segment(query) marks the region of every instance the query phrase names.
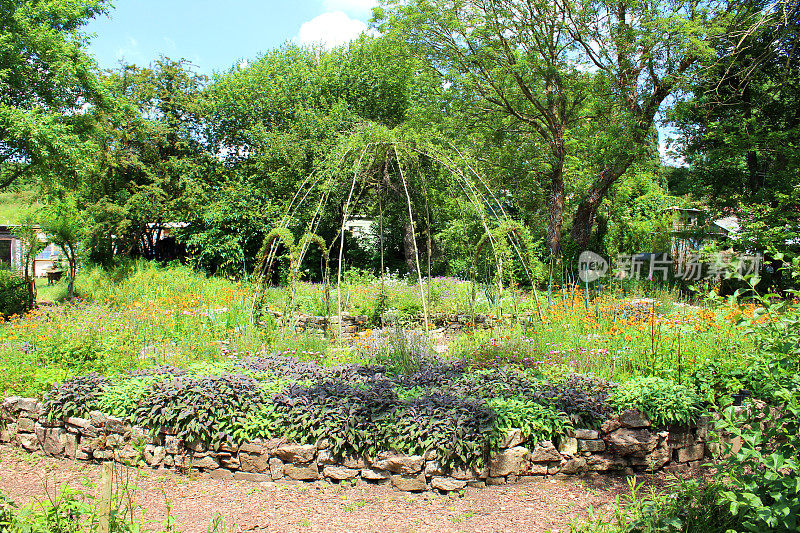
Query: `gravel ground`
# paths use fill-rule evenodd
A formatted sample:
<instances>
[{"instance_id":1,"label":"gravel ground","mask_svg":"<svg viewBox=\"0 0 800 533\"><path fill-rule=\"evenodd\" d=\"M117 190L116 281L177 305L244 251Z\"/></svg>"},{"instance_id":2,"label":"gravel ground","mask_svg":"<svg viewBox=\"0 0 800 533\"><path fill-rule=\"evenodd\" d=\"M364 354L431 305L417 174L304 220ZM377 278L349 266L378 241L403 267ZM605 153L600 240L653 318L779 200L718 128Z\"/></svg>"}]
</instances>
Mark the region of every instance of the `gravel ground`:
<instances>
[{"instance_id":1,"label":"gravel ground","mask_svg":"<svg viewBox=\"0 0 800 533\"><path fill-rule=\"evenodd\" d=\"M202 475L182 475L167 471L145 469L139 470L119 468L119 477L128 479L128 493L133 496L139 514L149 531L161 531L169 513L175 521L176 530L185 533L206 532L211 520L218 516L224 517L225 527L219 532L419 532L568 532L570 522L583 520L590 505L596 509L609 507L616 495L628 491L625 477L602 476L591 479L548 480L479 489L467 488L462 496L447 496L433 493L413 494L397 492L384 485L359 484L355 486L323 484L302 484L256 483L241 481L218 481ZM0 446L0 491L20 504L43 500L64 484L93 495L100 470L99 465L41 456L6 446ZM663 475L644 477L645 485L663 487Z\"/></svg>"}]
</instances>

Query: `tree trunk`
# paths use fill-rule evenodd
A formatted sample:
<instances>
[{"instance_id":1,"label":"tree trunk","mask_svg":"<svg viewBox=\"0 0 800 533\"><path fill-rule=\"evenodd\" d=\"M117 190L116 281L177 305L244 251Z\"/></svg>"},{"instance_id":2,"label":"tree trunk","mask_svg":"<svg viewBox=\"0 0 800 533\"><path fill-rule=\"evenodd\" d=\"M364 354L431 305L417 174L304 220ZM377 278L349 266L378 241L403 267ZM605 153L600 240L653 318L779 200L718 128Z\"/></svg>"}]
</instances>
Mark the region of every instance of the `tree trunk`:
<instances>
[{"instance_id":1,"label":"tree trunk","mask_svg":"<svg viewBox=\"0 0 800 533\"><path fill-rule=\"evenodd\" d=\"M403 247L404 257L409 274L415 274L416 270L414 248L414 244L415 238L413 226L411 221L406 220L403 225Z\"/></svg>"},{"instance_id":2,"label":"tree trunk","mask_svg":"<svg viewBox=\"0 0 800 533\"><path fill-rule=\"evenodd\" d=\"M609 189L625 172L634 161L634 157L630 155L621 161L618 165L604 168L595 179L589 191L580 203L573 218L571 235L577 244L579 250L587 250L595 217L600 206Z\"/></svg>"},{"instance_id":3,"label":"tree trunk","mask_svg":"<svg viewBox=\"0 0 800 533\"><path fill-rule=\"evenodd\" d=\"M563 158L554 165L551 177L551 183L549 199L548 216L547 241L548 248L552 258L559 258L561 249L560 245L563 222L564 201L565 193L563 177Z\"/></svg>"}]
</instances>

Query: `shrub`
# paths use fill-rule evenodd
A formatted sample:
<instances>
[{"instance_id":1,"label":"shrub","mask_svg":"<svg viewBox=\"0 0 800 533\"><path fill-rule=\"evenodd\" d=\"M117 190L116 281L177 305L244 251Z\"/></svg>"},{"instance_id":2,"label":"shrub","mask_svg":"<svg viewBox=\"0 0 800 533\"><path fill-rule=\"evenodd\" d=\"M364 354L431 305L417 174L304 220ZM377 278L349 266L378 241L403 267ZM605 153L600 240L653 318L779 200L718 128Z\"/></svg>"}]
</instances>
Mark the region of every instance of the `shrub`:
<instances>
[{"instance_id":1,"label":"shrub","mask_svg":"<svg viewBox=\"0 0 800 533\"><path fill-rule=\"evenodd\" d=\"M60 385L56 384L45 396L44 407L49 419L57 419L71 417L86 417L89 412L98 408L99 400L104 390L108 385L108 380L100 374L94 372L87 375L76 377Z\"/></svg>"},{"instance_id":2,"label":"shrub","mask_svg":"<svg viewBox=\"0 0 800 533\"><path fill-rule=\"evenodd\" d=\"M249 413L265 403L265 396L257 380L241 374L225 374L220 376L198 378L182 377L171 380L157 381L152 384L139 403L133 417L136 422L152 429L169 428L174 430L179 438L187 442L198 441L217 448L223 444L233 441L232 433L244 423Z\"/></svg>"},{"instance_id":3,"label":"shrub","mask_svg":"<svg viewBox=\"0 0 800 533\"><path fill-rule=\"evenodd\" d=\"M495 429L492 435L492 449L497 449L504 438L508 429L519 428L526 441L530 445L543 440L555 441L557 436L562 434L565 427L569 426L563 415L550 407L546 407L529 400L513 398L508 399L502 398L494 398L488 402L488 406L494 410L497 416L495 424Z\"/></svg>"},{"instance_id":4,"label":"shrub","mask_svg":"<svg viewBox=\"0 0 800 533\"><path fill-rule=\"evenodd\" d=\"M572 374L562 381L554 383L544 382L533 392L533 397L541 403L548 404L567 415L572 424L578 427L598 427L602 421L610 414L611 409L609 399L617 386L616 384L591 376Z\"/></svg>"},{"instance_id":5,"label":"shrub","mask_svg":"<svg viewBox=\"0 0 800 533\"><path fill-rule=\"evenodd\" d=\"M433 394L410 400L398 410L393 420L390 446L400 452L421 455L430 450L436 450L438 462L446 469L461 466L479 466L484 463L490 450L490 439L493 432L496 415L482 400L471 400L440 393Z\"/></svg>"},{"instance_id":6,"label":"shrub","mask_svg":"<svg viewBox=\"0 0 800 533\"><path fill-rule=\"evenodd\" d=\"M699 413L700 400L696 393L688 387L655 377L641 377L624 383L618 386L611 398L611 404L618 412L634 408L640 411L657 425L673 423L681 423L686 424L692 421Z\"/></svg>"},{"instance_id":7,"label":"shrub","mask_svg":"<svg viewBox=\"0 0 800 533\"><path fill-rule=\"evenodd\" d=\"M0 317L7 317L16 314L20 314L27 310L29 299L29 290L22 277L10 271L0 269Z\"/></svg>"}]
</instances>

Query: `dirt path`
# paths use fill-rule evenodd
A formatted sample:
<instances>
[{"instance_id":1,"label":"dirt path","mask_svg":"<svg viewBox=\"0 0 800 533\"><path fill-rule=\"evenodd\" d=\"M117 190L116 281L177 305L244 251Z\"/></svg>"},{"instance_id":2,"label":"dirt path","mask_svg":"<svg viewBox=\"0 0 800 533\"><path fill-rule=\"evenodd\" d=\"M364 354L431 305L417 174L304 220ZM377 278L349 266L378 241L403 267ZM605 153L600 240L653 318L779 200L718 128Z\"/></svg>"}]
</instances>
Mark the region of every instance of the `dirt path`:
<instances>
[{"instance_id":1,"label":"dirt path","mask_svg":"<svg viewBox=\"0 0 800 533\"><path fill-rule=\"evenodd\" d=\"M395 492L391 487L363 484L350 487L327 484L288 485L272 483L262 484L240 481L219 481L203 476L185 476L166 471L126 469L131 491L149 530L160 531L167 517L167 501L177 529L184 533L206 532L210 521L218 514L225 518L225 527L220 532L427 532L524 532L569 531L570 521L583 519L589 506L596 508L608 505L616 495L628 490L624 477L600 477L593 480L545 480L515 485L466 490L463 497ZM101 468L97 465L47 457L0 445L0 491L20 504L41 500L65 483L92 495ZM662 476L645 479L646 484L661 485Z\"/></svg>"}]
</instances>

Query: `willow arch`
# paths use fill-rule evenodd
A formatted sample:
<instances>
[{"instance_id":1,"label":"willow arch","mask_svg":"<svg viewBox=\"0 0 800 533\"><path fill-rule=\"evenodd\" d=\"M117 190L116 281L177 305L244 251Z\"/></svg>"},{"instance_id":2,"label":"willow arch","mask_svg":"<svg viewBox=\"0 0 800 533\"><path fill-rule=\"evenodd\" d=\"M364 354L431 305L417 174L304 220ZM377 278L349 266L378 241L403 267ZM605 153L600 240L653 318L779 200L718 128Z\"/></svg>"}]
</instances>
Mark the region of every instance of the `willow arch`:
<instances>
[{"instance_id":1,"label":"willow arch","mask_svg":"<svg viewBox=\"0 0 800 533\"><path fill-rule=\"evenodd\" d=\"M492 245L498 269L497 276L499 302L502 310L503 280L503 258L512 254L506 239L511 242L529 278L534 281L531 273L531 265L526 263L532 251L532 244L530 235L524 225L517 221L508 219L495 228L485 232L477 242L473 256L471 272L471 303L474 311L476 292L477 265L482 251L487 242ZM538 298L534 282L533 286L534 296L536 300L537 312L541 318L541 313L538 306Z\"/></svg>"},{"instance_id":2,"label":"willow arch","mask_svg":"<svg viewBox=\"0 0 800 533\"><path fill-rule=\"evenodd\" d=\"M257 301L257 308L259 309L263 306L266 286L272 266L275 254L278 248L278 244L283 244L289 254L289 297L286 310L287 314L293 307L295 289L294 284L295 270L294 266L295 260L295 247L294 236L288 228L283 227L274 228L265 236L258 254L259 260L256 272L259 274L259 290L260 296Z\"/></svg>"},{"instance_id":3,"label":"willow arch","mask_svg":"<svg viewBox=\"0 0 800 533\"><path fill-rule=\"evenodd\" d=\"M320 235L308 232L303 235L298 244L296 250L296 263L294 266L295 271L293 279L298 279L298 272L304 258L309 245L313 243L321 252L324 262L323 280L326 311L326 319L330 314L330 278L329 253L326 241Z\"/></svg>"}]
</instances>

